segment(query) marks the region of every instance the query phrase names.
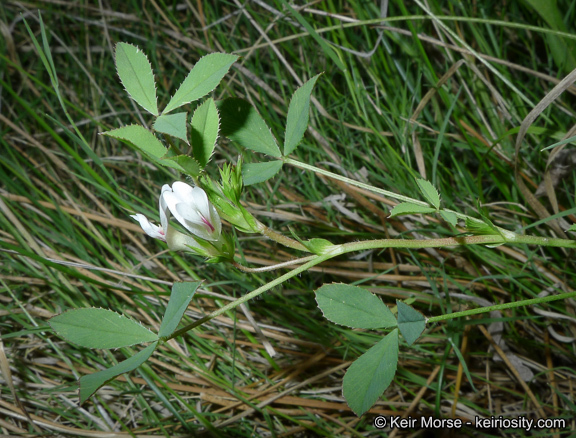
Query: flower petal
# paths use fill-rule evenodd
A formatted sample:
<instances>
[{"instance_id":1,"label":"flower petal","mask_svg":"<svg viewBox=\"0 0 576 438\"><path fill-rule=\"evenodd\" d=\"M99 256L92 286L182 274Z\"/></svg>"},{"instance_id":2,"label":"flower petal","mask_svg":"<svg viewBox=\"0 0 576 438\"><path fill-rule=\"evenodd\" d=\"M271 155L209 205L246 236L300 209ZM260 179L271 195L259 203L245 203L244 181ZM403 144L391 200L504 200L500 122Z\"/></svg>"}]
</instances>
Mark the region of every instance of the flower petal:
<instances>
[{"instance_id":1,"label":"flower petal","mask_svg":"<svg viewBox=\"0 0 576 438\"><path fill-rule=\"evenodd\" d=\"M172 190L173 192L181 202L189 202L193 197L192 193L194 189L188 184L180 181L177 181L172 184Z\"/></svg>"},{"instance_id":2,"label":"flower petal","mask_svg":"<svg viewBox=\"0 0 576 438\"><path fill-rule=\"evenodd\" d=\"M216 233L219 237L221 233L221 220L217 211L213 205L209 203L210 219L210 220L215 229Z\"/></svg>"},{"instance_id":3,"label":"flower petal","mask_svg":"<svg viewBox=\"0 0 576 438\"><path fill-rule=\"evenodd\" d=\"M221 220L214 206L210 203L204 190L198 187L193 187L183 182L178 181L173 183L172 187L165 185L162 190L160 202L160 213L161 219L168 218L170 213L189 231L199 237L206 240L215 241L219 240L221 233Z\"/></svg>"},{"instance_id":4,"label":"flower petal","mask_svg":"<svg viewBox=\"0 0 576 438\"><path fill-rule=\"evenodd\" d=\"M170 225L167 230L166 236L166 240L168 247L171 251L186 251L196 253L198 253L198 249L202 247L193 237L179 232Z\"/></svg>"},{"instance_id":5,"label":"flower petal","mask_svg":"<svg viewBox=\"0 0 576 438\"><path fill-rule=\"evenodd\" d=\"M178 218L182 225L189 231L197 236L207 240L215 241L219 239L219 233L216 233L215 226L211 223L209 218L205 218L198 213L193 207L187 204L180 203L175 205L176 213L173 215Z\"/></svg>"},{"instance_id":6,"label":"flower petal","mask_svg":"<svg viewBox=\"0 0 576 438\"><path fill-rule=\"evenodd\" d=\"M140 214L131 215L132 218L138 221L140 225L147 235L151 237L165 241L166 239L165 234L163 228L156 225L150 222L144 215Z\"/></svg>"},{"instance_id":7,"label":"flower petal","mask_svg":"<svg viewBox=\"0 0 576 438\"><path fill-rule=\"evenodd\" d=\"M164 197L165 192L173 192L169 185L165 184L162 188L161 194L159 198L159 210L161 223L163 230L167 230L170 214L168 206Z\"/></svg>"},{"instance_id":8,"label":"flower petal","mask_svg":"<svg viewBox=\"0 0 576 438\"><path fill-rule=\"evenodd\" d=\"M187 219L193 222L197 222L201 223L201 219L197 211L194 207L190 206L186 203L182 202L176 193L167 191L162 194L163 199L167 206L170 212L182 225L186 226L185 223ZM189 207L182 212L184 213L179 212L177 208L178 204ZM186 218L182 215L188 216Z\"/></svg>"},{"instance_id":9,"label":"flower petal","mask_svg":"<svg viewBox=\"0 0 576 438\"><path fill-rule=\"evenodd\" d=\"M195 206L198 211L199 211L201 215L205 217L210 216L210 209L211 205L206 194L204 190L199 187L194 187L191 193L192 198L191 201Z\"/></svg>"}]
</instances>

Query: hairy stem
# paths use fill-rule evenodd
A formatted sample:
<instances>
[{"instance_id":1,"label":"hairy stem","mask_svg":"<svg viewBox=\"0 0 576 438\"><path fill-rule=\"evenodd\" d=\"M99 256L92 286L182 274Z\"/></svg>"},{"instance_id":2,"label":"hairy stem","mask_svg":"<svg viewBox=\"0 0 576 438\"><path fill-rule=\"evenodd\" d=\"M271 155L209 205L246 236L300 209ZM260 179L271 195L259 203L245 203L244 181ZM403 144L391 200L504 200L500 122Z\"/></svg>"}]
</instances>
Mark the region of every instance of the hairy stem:
<instances>
[{"instance_id":1,"label":"hairy stem","mask_svg":"<svg viewBox=\"0 0 576 438\"><path fill-rule=\"evenodd\" d=\"M432 207L426 202L415 199L382 189L354 180L328 171L290 158L286 157L282 160L288 164L307 170L338 180L345 182L353 186L359 187L385 196L394 199L426 207ZM483 223L483 221L459 212L447 209L442 209L440 210L452 213L460 219L468 219L478 223Z\"/></svg>"},{"instance_id":2,"label":"hairy stem","mask_svg":"<svg viewBox=\"0 0 576 438\"><path fill-rule=\"evenodd\" d=\"M339 255L351 252L369 249L402 248L431 248L485 244L491 245L504 244L534 244L545 246L576 248L576 241L554 238L514 235L514 239L506 239L499 235L485 235L483 236L468 236L421 240L399 239L383 239L360 242L355 242L333 246L325 253L321 255L310 256L311 258L300 259L300 261L309 260L304 264L281 276L267 284L251 292L204 317L173 333L166 339L172 339L256 297L272 288L322 262ZM517 307L525 305L557 300L576 295L576 292L510 303L430 318L427 322L434 322L457 317L486 312L494 310Z\"/></svg>"},{"instance_id":3,"label":"hairy stem","mask_svg":"<svg viewBox=\"0 0 576 438\"><path fill-rule=\"evenodd\" d=\"M281 263L269 266L266 266L258 268L250 268L243 265L235 261L234 260L233 264L236 268L244 272L251 273L265 272L287 267L303 263L311 260L315 258L315 255L297 259L296 259Z\"/></svg>"},{"instance_id":4,"label":"hairy stem","mask_svg":"<svg viewBox=\"0 0 576 438\"><path fill-rule=\"evenodd\" d=\"M543 303L570 298L576 296L576 291L566 293L531 299L506 303L484 307L448 314L427 318L427 323L433 323L478 314L485 313L497 310L501 310Z\"/></svg>"},{"instance_id":5,"label":"hairy stem","mask_svg":"<svg viewBox=\"0 0 576 438\"><path fill-rule=\"evenodd\" d=\"M288 164L307 170L309 170L322 175L345 182L353 186L359 187L373 192L381 194L390 198L397 199L404 202L408 202L426 207L431 207L428 203L392 192L378 188L331 172L287 157L282 160Z\"/></svg>"}]
</instances>

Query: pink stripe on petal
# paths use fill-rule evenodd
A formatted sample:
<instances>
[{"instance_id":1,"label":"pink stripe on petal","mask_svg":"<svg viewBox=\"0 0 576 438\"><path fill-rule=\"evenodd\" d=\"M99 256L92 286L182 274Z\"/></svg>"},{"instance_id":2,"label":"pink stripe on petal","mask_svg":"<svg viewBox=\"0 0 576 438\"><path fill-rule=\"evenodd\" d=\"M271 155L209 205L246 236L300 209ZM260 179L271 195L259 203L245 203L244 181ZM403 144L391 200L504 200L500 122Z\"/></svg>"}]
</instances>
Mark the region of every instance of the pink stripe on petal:
<instances>
[{"instance_id":1,"label":"pink stripe on petal","mask_svg":"<svg viewBox=\"0 0 576 438\"><path fill-rule=\"evenodd\" d=\"M205 218L202 216L201 215L201 219L204 224L209 228L210 232L214 232L215 230L214 226Z\"/></svg>"}]
</instances>

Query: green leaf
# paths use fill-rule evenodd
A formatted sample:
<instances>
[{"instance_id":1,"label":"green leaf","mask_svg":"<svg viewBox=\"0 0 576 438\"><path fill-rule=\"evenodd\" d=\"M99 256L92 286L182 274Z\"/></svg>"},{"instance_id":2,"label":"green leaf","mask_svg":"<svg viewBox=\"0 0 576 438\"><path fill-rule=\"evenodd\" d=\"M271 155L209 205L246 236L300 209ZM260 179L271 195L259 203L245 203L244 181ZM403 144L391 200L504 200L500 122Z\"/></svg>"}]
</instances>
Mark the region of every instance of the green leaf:
<instances>
[{"instance_id":1,"label":"green leaf","mask_svg":"<svg viewBox=\"0 0 576 438\"><path fill-rule=\"evenodd\" d=\"M158 115L156 91L153 72L147 57L138 47L125 43L118 43L116 46L115 58L117 71L121 81L129 95L140 105L147 111L154 115Z\"/></svg>"},{"instance_id":2,"label":"green leaf","mask_svg":"<svg viewBox=\"0 0 576 438\"><path fill-rule=\"evenodd\" d=\"M419 312L410 306L397 299L398 317L398 326L401 333L405 339L408 345L412 345L424 331L426 324L426 318Z\"/></svg>"},{"instance_id":3,"label":"green leaf","mask_svg":"<svg viewBox=\"0 0 576 438\"><path fill-rule=\"evenodd\" d=\"M161 164L174 168L188 175L197 178L200 174L202 169L199 163L193 158L187 155L178 155L169 157L162 160Z\"/></svg>"},{"instance_id":4,"label":"green leaf","mask_svg":"<svg viewBox=\"0 0 576 438\"><path fill-rule=\"evenodd\" d=\"M321 310L326 318L334 323L354 328L374 329L375 328L389 328L397 325L396 319L390 310L379 297L362 288L345 284L337 283L324 285L316 291L316 299L318 306Z\"/></svg>"},{"instance_id":5,"label":"green leaf","mask_svg":"<svg viewBox=\"0 0 576 438\"><path fill-rule=\"evenodd\" d=\"M196 290L202 282L198 281L199 282L175 282L172 288L170 299L159 330L159 337L165 337L170 335L174 332L180 321L190 301L194 295Z\"/></svg>"},{"instance_id":6,"label":"green leaf","mask_svg":"<svg viewBox=\"0 0 576 438\"><path fill-rule=\"evenodd\" d=\"M458 221L456 214L446 211L440 211L440 214L445 221L449 223L453 226L456 226Z\"/></svg>"},{"instance_id":7,"label":"green leaf","mask_svg":"<svg viewBox=\"0 0 576 438\"><path fill-rule=\"evenodd\" d=\"M48 323L56 333L68 341L87 348L104 349L118 348L158 340L158 336L132 319L110 310L99 308L81 308L67 311L50 319Z\"/></svg>"},{"instance_id":8,"label":"green leaf","mask_svg":"<svg viewBox=\"0 0 576 438\"><path fill-rule=\"evenodd\" d=\"M267 180L273 177L278 173L284 163L279 160L274 161L257 163L249 163L243 164L242 171L243 180L245 186L256 184Z\"/></svg>"},{"instance_id":9,"label":"green leaf","mask_svg":"<svg viewBox=\"0 0 576 438\"><path fill-rule=\"evenodd\" d=\"M393 380L397 368L398 356L398 329L395 329L383 339L361 356L350 366L345 375L343 381L343 394L349 406L358 416L362 415L372 407Z\"/></svg>"},{"instance_id":10,"label":"green leaf","mask_svg":"<svg viewBox=\"0 0 576 438\"><path fill-rule=\"evenodd\" d=\"M284 143L284 156L289 155L294 151L302 139L308 125L310 101L312 90L320 74L318 74L309 80L298 89L291 98L287 116L287 120Z\"/></svg>"},{"instance_id":11,"label":"green leaf","mask_svg":"<svg viewBox=\"0 0 576 438\"><path fill-rule=\"evenodd\" d=\"M239 98L230 98L225 100L219 105L221 120L221 134L240 144L242 146L253 151L258 152L278 158L282 156L276 141L269 128L253 106L248 102Z\"/></svg>"},{"instance_id":12,"label":"green leaf","mask_svg":"<svg viewBox=\"0 0 576 438\"><path fill-rule=\"evenodd\" d=\"M152 354L157 346L157 342L155 342L150 345L133 356L108 369L94 373L81 377L79 381L80 387L79 395L80 401L81 405L101 387L106 383L121 374L129 372L135 369L144 363Z\"/></svg>"},{"instance_id":13,"label":"green leaf","mask_svg":"<svg viewBox=\"0 0 576 438\"><path fill-rule=\"evenodd\" d=\"M570 226L566 231L576 232L576 224L574 224Z\"/></svg>"},{"instance_id":14,"label":"green leaf","mask_svg":"<svg viewBox=\"0 0 576 438\"><path fill-rule=\"evenodd\" d=\"M180 86L162 113L166 114L178 107L199 99L215 89L229 70L231 66L238 58L239 56L221 53L212 53L201 58L194 66L186 78Z\"/></svg>"},{"instance_id":15,"label":"green leaf","mask_svg":"<svg viewBox=\"0 0 576 438\"><path fill-rule=\"evenodd\" d=\"M187 113L183 112L179 113L165 115L161 115L158 117L156 119L153 126L154 130L183 140L189 145L189 142L187 137L186 120Z\"/></svg>"},{"instance_id":16,"label":"green leaf","mask_svg":"<svg viewBox=\"0 0 576 438\"><path fill-rule=\"evenodd\" d=\"M220 122L218 111L213 99L208 99L194 111L191 121L191 140L193 151L193 155L203 169L206 166L212 156L218 137Z\"/></svg>"},{"instance_id":17,"label":"green leaf","mask_svg":"<svg viewBox=\"0 0 576 438\"><path fill-rule=\"evenodd\" d=\"M129 125L117 129L105 132L102 134L104 135L126 141L132 144L153 159L158 160L162 158L166 154L167 150L154 134L147 129L140 125Z\"/></svg>"},{"instance_id":18,"label":"green leaf","mask_svg":"<svg viewBox=\"0 0 576 438\"><path fill-rule=\"evenodd\" d=\"M493 224L489 223L481 222L468 218L465 218L465 226L468 230L474 234L481 235L501 235L495 228Z\"/></svg>"},{"instance_id":19,"label":"green leaf","mask_svg":"<svg viewBox=\"0 0 576 438\"><path fill-rule=\"evenodd\" d=\"M165 156L168 151L156 136L147 129L139 125L130 125L103 133L101 134L119 139L133 145L158 164L164 166L173 168L181 172L189 173L172 157L166 158Z\"/></svg>"},{"instance_id":20,"label":"green leaf","mask_svg":"<svg viewBox=\"0 0 576 438\"><path fill-rule=\"evenodd\" d=\"M315 254L321 255L326 253L336 246L329 241L325 239L319 238L313 238L309 240L301 243L311 252Z\"/></svg>"},{"instance_id":21,"label":"green leaf","mask_svg":"<svg viewBox=\"0 0 576 438\"><path fill-rule=\"evenodd\" d=\"M390 217L401 215L410 214L425 214L437 212L435 208L427 207L407 202L403 202L396 205L391 212Z\"/></svg>"},{"instance_id":22,"label":"green leaf","mask_svg":"<svg viewBox=\"0 0 576 438\"><path fill-rule=\"evenodd\" d=\"M437 211L440 207L440 197L438 192L434 186L430 182L423 179L415 179L418 185L421 192L425 198L428 203L435 207Z\"/></svg>"}]
</instances>

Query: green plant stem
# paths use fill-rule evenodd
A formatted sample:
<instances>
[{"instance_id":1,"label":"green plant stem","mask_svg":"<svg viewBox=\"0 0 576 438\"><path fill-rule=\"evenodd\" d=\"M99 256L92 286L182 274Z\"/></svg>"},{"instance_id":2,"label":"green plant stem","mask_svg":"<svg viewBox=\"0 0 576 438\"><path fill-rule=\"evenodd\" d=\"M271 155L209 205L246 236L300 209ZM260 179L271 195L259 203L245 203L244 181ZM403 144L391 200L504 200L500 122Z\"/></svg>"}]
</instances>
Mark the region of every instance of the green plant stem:
<instances>
[{"instance_id":1,"label":"green plant stem","mask_svg":"<svg viewBox=\"0 0 576 438\"><path fill-rule=\"evenodd\" d=\"M353 186L359 187L392 198L426 207L430 207L429 203L378 188L372 186L325 170L284 156L283 161L288 164L326 176L338 180L345 182Z\"/></svg>"},{"instance_id":2,"label":"green plant stem","mask_svg":"<svg viewBox=\"0 0 576 438\"><path fill-rule=\"evenodd\" d=\"M183 334L192 329L250 300L291 278L322 262L334 257L333 253L317 256L312 260L307 263L281 276L267 284L249 293L221 308L179 330L176 331L166 338L166 340L172 339Z\"/></svg>"},{"instance_id":3,"label":"green plant stem","mask_svg":"<svg viewBox=\"0 0 576 438\"><path fill-rule=\"evenodd\" d=\"M427 323L433 323L458 318L484 313L497 310L501 310L543 303L570 298L576 296L576 291L566 293L531 299L506 303L464 311L427 318Z\"/></svg>"},{"instance_id":4,"label":"green plant stem","mask_svg":"<svg viewBox=\"0 0 576 438\"><path fill-rule=\"evenodd\" d=\"M261 234L285 246L298 250L306 252L311 252L306 247L299 242L282 234L277 232L258 221L257 220L257 225L259 230Z\"/></svg>"},{"instance_id":5,"label":"green plant stem","mask_svg":"<svg viewBox=\"0 0 576 438\"><path fill-rule=\"evenodd\" d=\"M434 207L426 202L385 190L339 175L317 167L292 159L288 157L284 157L282 162L310 171L338 180L342 181L354 186L380 194L393 199L414 204L425 207ZM442 209L440 210L452 213L461 219L468 219L478 223L485 223L481 220L449 209Z\"/></svg>"},{"instance_id":6,"label":"green plant stem","mask_svg":"<svg viewBox=\"0 0 576 438\"><path fill-rule=\"evenodd\" d=\"M339 245L343 253L371 249L398 248L424 248L473 245L483 244L488 245L513 244L525 244L546 246L572 248L576 248L576 241L557 238L549 238L534 236L514 235L514 239L506 239L499 235L477 235L473 236L459 236L446 238L430 239L383 239L360 242L355 242Z\"/></svg>"},{"instance_id":7,"label":"green plant stem","mask_svg":"<svg viewBox=\"0 0 576 438\"><path fill-rule=\"evenodd\" d=\"M322 255L313 256L314 258L306 263L281 276L267 284L251 292L202 318L171 334L166 340L174 338L256 297L272 288L322 262L339 255L351 252L370 249L401 248L421 248L459 246L485 244L491 245L506 244L534 244L545 246L576 248L576 241L554 238L546 238L535 236L527 236L515 235L514 240L506 239L499 235L485 235L483 236L467 236L420 240L400 239L383 239L360 242L355 242L333 246ZM566 294L548 297L493 306L431 318L427 321L433 322L454 317L487 312L504 308L511 308L529 304L556 300L564 298ZM566 296L575 296L576 291Z\"/></svg>"},{"instance_id":8,"label":"green plant stem","mask_svg":"<svg viewBox=\"0 0 576 438\"><path fill-rule=\"evenodd\" d=\"M232 262L233 266L240 270L244 272L251 273L266 272L295 265L303 263L312 260L317 256L313 255L304 258L296 259L281 263L269 266L266 266L258 268L253 268L247 267L235 261Z\"/></svg>"}]
</instances>

